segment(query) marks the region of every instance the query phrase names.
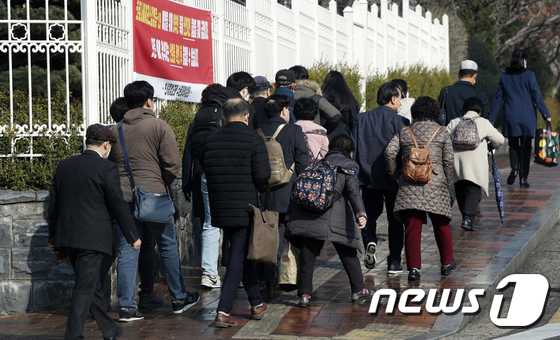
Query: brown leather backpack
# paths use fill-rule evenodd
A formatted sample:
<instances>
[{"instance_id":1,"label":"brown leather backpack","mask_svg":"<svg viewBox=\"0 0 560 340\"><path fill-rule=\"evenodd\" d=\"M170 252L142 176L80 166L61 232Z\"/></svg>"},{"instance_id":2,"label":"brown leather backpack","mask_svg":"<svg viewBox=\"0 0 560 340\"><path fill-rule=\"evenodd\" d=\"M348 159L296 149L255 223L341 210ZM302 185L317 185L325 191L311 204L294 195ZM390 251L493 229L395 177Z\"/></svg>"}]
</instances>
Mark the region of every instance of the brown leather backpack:
<instances>
[{"instance_id":1,"label":"brown leather backpack","mask_svg":"<svg viewBox=\"0 0 560 340\"><path fill-rule=\"evenodd\" d=\"M407 126L416 147L411 148L410 154L408 158L404 163L402 176L405 180L417 183L426 183L430 181L433 168L430 153L428 146L441 128L441 126L438 127L424 147L419 147L415 137L410 127Z\"/></svg>"}]
</instances>

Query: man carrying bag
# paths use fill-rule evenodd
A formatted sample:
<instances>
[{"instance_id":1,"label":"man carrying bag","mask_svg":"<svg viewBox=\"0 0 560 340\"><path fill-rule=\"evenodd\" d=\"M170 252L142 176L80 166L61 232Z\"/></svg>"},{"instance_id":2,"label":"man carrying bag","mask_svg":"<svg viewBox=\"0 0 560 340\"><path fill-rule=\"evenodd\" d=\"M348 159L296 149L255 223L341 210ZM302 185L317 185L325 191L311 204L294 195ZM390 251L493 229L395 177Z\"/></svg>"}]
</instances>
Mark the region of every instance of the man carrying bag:
<instances>
[{"instance_id":1,"label":"man carrying bag","mask_svg":"<svg viewBox=\"0 0 560 340\"><path fill-rule=\"evenodd\" d=\"M251 306L251 315L254 320L261 319L269 306L264 302L258 287L258 280L255 263L247 259L248 247L253 219L253 206L258 206L258 196L256 188L265 186L271 174L270 165L264 140L248 128L249 105L244 99L230 99L224 103L224 114L226 121L225 127L209 136L204 147L203 169L205 169L213 226L223 229L224 236L230 243L227 269L223 283L221 296L215 321L216 327L230 327L238 324L230 314L240 281L242 281Z\"/></svg>"},{"instance_id":2,"label":"man carrying bag","mask_svg":"<svg viewBox=\"0 0 560 340\"><path fill-rule=\"evenodd\" d=\"M125 115L121 124L112 127L113 135L120 135L109 157L119 168L121 186L125 200L129 202L131 213L140 216L134 204L141 204L133 199L140 187L145 197L154 194L167 195L167 187L175 180L181 165L181 159L173 131L167 123L157 118L153 111L154 105L153 88L147 81L136 81L127 85L124 90L124 96L130 109ZM168 215L161 220L133 219L140 239L155 238L160 252L164 272L172 302L172 312L179 315L195 304L201 298L197 292L189 293L185 290L177 242L175 225ZM117 276L118 282L117 291L120 305L119 320L130 321L142 319L142 314L138 311L135 299L136 291L136 277L139 253L124 246L123 236L121 235L120 255L117 263ZM144 277L154 277L153 266ZM128 163L125 159L123 150L127 151ZM145 290L142 281L140 295ZM123 127L119 134L119 126Z\"/></svg>"}]
</instances>

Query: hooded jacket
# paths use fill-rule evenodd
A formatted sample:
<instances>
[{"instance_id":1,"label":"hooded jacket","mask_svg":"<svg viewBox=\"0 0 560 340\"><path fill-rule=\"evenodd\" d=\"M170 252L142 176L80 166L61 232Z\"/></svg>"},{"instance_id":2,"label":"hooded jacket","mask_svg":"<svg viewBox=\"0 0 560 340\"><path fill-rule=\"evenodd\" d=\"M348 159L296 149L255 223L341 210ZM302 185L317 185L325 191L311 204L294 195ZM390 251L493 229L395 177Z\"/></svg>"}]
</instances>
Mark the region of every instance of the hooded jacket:
<instances>
[{"instance_id":1,"label":"hooded jacket","mask_svg":"<svg viewBox=\"0 0 560 340\"><path fill-rule=\"evenodd\" d=\"M322 97L322 93L319 85L314 81L306 79L298 81L295 87L294 92L294 98L297 100L301 98L311 98L318 94L321 98L318 100L318 104L321 114L316 116L314 121L316 124L323 125L328 124L330 126L336 127L339 123L342 117L340 112L326 99ZM322 124L321 120L324 120L326 123Z\"/></svg>"}]
</instances>

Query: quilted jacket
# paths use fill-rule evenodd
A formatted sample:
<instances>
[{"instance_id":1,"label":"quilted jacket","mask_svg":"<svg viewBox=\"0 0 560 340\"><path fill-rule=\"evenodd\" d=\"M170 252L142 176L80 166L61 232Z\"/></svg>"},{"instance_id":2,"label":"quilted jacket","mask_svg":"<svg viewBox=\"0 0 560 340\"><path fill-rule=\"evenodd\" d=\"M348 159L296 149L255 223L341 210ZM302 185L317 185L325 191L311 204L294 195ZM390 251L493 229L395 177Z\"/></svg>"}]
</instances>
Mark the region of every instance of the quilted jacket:
<instances>
[{"instance_id":1,"label":"quilted jacket","mask_svg":"<svg viewBox=\"0 0 560 340\"><path fill-rule=\"evenodd\" d=\"M401 175L397 165L397 157L404 155L404 163L410 153L411 148L415 146L412 138L408 129L404 126L388 145L384 153L387 170L393 180L398 180L399 185L394 210L395 217L403 223L409 210L419 210L434 213L452 219L448 188L452 185L452 179L454 163L454 156L452 144L449 134L445 128L440 129L428 147L434 168L431 177L431 181L427 183L417 183L406 181ZM417 121L410 125L419 146L424 146L439 125L434 121Z\"/></svg>"},{"instance_id":2,"label":"quilted jacket","mask_svg":"<svg viewBox=\"0 0 560 340\"><path fill-rule=\"evenodd\" d=\"M289 214L290 221L287 226L286 237L298 236L337 243L357 249L361 252L360 233L358 230L356 222L360 216L366 216L365 209L359 190L359 183L357 177L349 175L339 172L335 186L335 192L343 195L338 200L334 202L332 208L324 212L315 212L294 205L290 205L291 210ZM333 165L357 172L359 168L356 162L351 159L347 158L341 153L337 151L332 151L327 154L325 158Z\"/></svg>"},{"instance_id":3,"label":"quilted jacket","mask_svg":"<svg viewBox=\"0 0 560 340\"><path fill-rule=\"evenodd\" d=\"M208 192L213 227L223 228L238 227L247 227L251 225L253 209L248 204L257 205L258 200L256 187L264 186L270 177L271 173L267 150L263 139L255 132L249 130L248 126L241 122L228 122L223 129L212 134L208 137L204 148L204 154L203 167L207 178Z\"/></svg>"}]
</instances>

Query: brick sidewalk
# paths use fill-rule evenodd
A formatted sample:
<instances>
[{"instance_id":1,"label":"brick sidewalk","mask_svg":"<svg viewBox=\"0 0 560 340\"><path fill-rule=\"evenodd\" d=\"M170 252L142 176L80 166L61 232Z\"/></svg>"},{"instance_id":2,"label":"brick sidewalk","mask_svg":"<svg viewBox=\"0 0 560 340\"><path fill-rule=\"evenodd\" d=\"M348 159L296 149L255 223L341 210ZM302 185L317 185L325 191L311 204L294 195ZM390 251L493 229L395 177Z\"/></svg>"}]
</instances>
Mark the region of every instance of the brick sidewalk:
<instances>
[{"instance_id":1,"label":"brick sidewalk","mask_svg":"<svg viewBox=\"0 0 560 340\"><path fill-rule=\"evenodd\" d=\"M156 286L156 292L166 300L165 307L144 311L145 320L120 324L124 331L122 339L209 339L252 338L287 339L301 337L320 337L356 339L382 338L403 339L428 332L438 317L423 310L419 315L404 315L397 311L393 314L385 314L385 303L380 304L377 314L368 314L370 301L351 304L348 279L333 248L329 243L322 253L316 265L312 306L304 309L295 306L299 300L294 292L277 291L273 296L267 296L271 310L259 321L250 320L250 307L243 289L238 290L238 297L232 313L240 326L224 329L214 327L213 322L219 297L220 290L203 290L199 285L200 269L190 269L184 279L188 290L199 290L202 294L201 302L183 314L178 316L171 313L167 287L163 284ZM424 226L422 233L422 279L414 284L408 284L406 266L403 273L387 277L385 259L388 254L386 243L386 222L380 230L380 244L378 248L378 267L368 271L363 267L366 287L375 289L390 288L400 292L406 288L437 289L449 288L453 289L464 288L483 270L498 253L536 213L560 187L559 169L532 165L529 179L530 189L520 189L518 183L509 187L505 182L509 170L507 156L500 156L497 161L500 169L507 169L502 175L506 222L501 224L495 203L493 187L491 182L489 197L484 197L480 207L483 217L474 221L479 228L478 232L465 232L460 227L461 217L456 204L453 210L452 234L454 243L454 254L459 266L448 278L440 276L439 255L431 226ZM50 314L34 314L0 319L0 339L58 339L63 336L67 314L63 311ZM86 325L85 337L89 339L101 339L102 335L94 321L90 320ZM113 318L118 318L118 313L110 313Z\"/></svg>"}]
</instances>

